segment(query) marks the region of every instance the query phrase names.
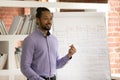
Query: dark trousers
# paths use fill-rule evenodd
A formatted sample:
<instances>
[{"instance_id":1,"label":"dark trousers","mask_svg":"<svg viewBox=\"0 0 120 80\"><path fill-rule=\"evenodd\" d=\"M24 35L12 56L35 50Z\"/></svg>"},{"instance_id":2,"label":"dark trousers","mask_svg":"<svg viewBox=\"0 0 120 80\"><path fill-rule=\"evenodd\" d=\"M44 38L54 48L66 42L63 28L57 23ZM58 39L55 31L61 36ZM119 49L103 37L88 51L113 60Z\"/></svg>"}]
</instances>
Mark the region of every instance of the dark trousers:
<instances>
[{"instance_id":1,"label":"dark trousers","mask_svg":"<svg viewBox=\"0 0 120 80\"><path fill-rule=\"evenodd\" d=\"M48 80L56 80L56 76L49 78L47 78L43 76L41 76L43 79ZM28 78L27 80L29 80Z\"/></svg>"}]
</instances>

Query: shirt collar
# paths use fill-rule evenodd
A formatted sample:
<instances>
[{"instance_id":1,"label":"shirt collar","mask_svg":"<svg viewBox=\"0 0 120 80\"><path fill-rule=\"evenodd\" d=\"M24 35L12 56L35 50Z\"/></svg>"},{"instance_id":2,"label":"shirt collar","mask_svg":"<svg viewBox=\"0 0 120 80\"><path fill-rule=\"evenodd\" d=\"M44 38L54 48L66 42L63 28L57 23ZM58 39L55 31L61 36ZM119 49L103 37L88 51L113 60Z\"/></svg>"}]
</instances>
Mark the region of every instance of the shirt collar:
<instances>
[{"instance_id":1,"label":"shirt collar","mask_svg":"<svg viewBox=\"0 0 120 80\"><path fill-rule=\"evenodd\" d=\"M39 29L37 30L40 32L45 38L45 36L41 30ZM48 31L47 34L47 36L50 36L51 33Z\"/></svg>"}]
</instances>

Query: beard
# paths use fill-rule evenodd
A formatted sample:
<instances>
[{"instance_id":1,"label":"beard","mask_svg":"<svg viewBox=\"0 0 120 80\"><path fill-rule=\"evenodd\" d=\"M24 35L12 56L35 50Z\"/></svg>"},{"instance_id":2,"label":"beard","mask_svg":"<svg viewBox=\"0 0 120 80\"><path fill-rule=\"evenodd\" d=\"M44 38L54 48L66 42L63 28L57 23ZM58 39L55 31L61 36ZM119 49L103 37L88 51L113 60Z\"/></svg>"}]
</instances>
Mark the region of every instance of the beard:
<instances>
[{"instance_id":1,"label":"beard","mask_svg":"<svg viewBox=\"0 0 120 80\"><path fill-rule=\"evenodd\" d=\"M48 32L51 28L51 26L42 26L40 27L44 30L48 30Z\"/></svg>"},{"instance_id":2,"label":"beard","mask_svg":"<svg viewBox=\"0 0 120 80\"><path fill-rule=\"evenodd\" d=\"M51 23L43 24L42 23L40 20L39 23L41 27L41 29L49 31L51 28Z\"/></svg>"}]
</instances>

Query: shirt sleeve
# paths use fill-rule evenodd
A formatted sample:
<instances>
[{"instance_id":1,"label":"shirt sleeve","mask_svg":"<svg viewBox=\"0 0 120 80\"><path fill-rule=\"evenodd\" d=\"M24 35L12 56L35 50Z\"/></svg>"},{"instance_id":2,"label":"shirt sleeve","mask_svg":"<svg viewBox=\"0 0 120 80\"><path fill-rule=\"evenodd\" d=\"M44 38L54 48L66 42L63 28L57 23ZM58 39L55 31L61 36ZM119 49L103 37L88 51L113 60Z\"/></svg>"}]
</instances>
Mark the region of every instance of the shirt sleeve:
<instances>
[{"instance_id":1,"label":"shirt sleeve","mask_svg":"<svg viewBox=\"0 0 120 80\"><path fill-rule=\"evenodd\" d=\"M59 59L59 57L56 58L58 58L57 61L56 67L57 69L61 68L70 60L66 54L65 56Z\"/></svg>"},{"instance_id":2,"label":"shirt sleeve","mask_svg":"<svg viewBox=\"0 0 120 80\"><path fill-rule=\"evenodd\" d=\"M37 74L31 67L32 60L33 58L34 48L34 44L31 38L29 37L27 37L23 42L22 49L21 62L21 70L24 75L30 80L45 80Z\"/></svg>"}]
</instances>

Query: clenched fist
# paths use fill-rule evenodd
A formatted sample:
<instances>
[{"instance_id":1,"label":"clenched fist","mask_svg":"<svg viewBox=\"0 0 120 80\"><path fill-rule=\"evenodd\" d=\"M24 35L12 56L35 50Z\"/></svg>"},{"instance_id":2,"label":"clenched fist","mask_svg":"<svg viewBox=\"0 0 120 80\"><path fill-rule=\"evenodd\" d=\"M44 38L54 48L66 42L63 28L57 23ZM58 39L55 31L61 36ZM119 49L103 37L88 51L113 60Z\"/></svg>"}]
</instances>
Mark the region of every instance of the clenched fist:
<instances>
[{"instance_id":1,"label":"clenched fist","mask_svg":"<svg viewBox=\"0 0 120 80\"><path fill-rule=\"evenodd\" d=\"M76 52L76 49L73 44L69 46L71 47L70 48L68 52L68 58L71 58L73 54L77 53Z\"/></svg>"}]
</instances>

